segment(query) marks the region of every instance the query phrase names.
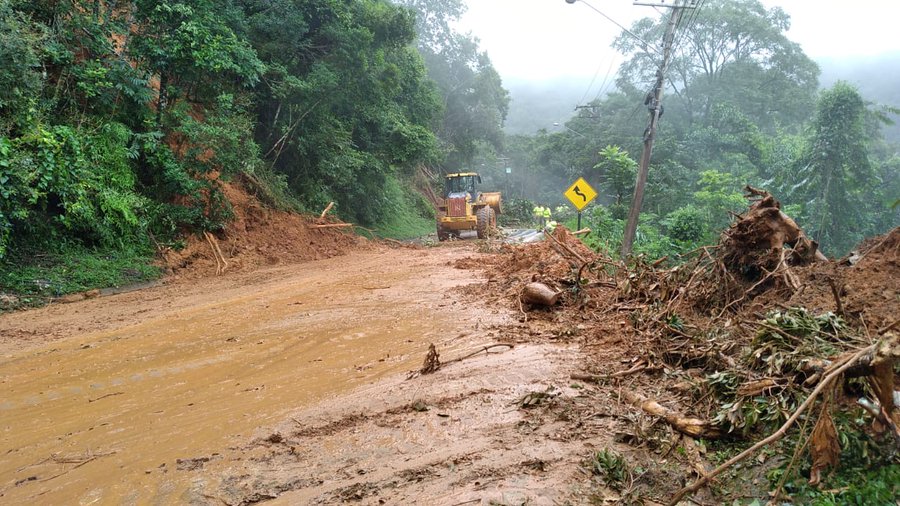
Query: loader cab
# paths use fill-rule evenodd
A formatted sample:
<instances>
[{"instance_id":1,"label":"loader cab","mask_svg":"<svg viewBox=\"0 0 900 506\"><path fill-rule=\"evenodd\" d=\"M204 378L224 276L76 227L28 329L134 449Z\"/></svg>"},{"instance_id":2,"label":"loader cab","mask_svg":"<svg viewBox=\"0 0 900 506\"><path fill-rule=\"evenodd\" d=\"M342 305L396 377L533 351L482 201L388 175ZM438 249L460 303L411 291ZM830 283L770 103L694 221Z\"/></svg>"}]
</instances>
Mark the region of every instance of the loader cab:
<instances>
[{"instance_id":1,"label":"loader cab","mask_svg":"<svg viewBox=\"0 0 900 506\"><path fill-rule=\"evenodd\" d=\"M478 195L476 185L482 183L481 177L476 173L456 173L446 175L445 188L445 193L448 198L468 196L467 200L472 201L476 200Z\"/></svg>"}]
</instances>

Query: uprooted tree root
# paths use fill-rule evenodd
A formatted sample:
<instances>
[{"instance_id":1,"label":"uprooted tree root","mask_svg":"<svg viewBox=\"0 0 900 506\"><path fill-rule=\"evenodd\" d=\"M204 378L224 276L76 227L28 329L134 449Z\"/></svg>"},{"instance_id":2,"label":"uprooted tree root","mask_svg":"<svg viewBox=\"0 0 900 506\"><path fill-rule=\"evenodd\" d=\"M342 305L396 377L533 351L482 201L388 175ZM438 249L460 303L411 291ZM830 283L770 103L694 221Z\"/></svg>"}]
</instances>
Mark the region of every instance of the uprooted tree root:
<instances>
[{"instance_id":1,"label":"uprooted tree root","mask_svg":"<svg viewBox=\"0 0 900 506\"><path fill-rule=\"evenodd\" d=\"M628 274L628 281L622 292L625 298L664 303L668 314L686 309L714 314L720 318L729 311L734 311L760 294L774 289L790 294L800 289L800 281L792 268L827 259L818 250L818 244L808 238L792 219L781 211L781 204L767 192L747 186L746 191L751 204L747 213L737 216L735 222L723 232L718 245L698 249L694 260L676 268L658 271L657 266L635 259Z\"/></svg>"}]
</instances>

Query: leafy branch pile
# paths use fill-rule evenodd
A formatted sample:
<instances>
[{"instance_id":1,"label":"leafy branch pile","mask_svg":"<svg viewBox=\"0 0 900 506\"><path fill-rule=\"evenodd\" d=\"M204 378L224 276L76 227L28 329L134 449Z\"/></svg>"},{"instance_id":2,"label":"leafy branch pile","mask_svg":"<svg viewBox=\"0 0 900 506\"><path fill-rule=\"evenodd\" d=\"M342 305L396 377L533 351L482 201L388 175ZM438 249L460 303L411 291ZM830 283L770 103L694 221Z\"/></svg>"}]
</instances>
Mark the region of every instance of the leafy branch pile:
<instances>
[{"instance_id":1,"label":"leafy branch pile","mask_svg":"<svg viewBox=\"0 0 900 506\"><path fill-rule=\"evenodd\" d=\"M635 335L626 338L624 349L603 349L602 374L576 375L573 379L603 383L633 382L617 395L644 414L664 421L683 437L721 441L715 444L745 448L712 472L691 462L701 481L682 494L697 492L710 479L768 445L779 458L767 460L773 487L780 493L818 494L815 485L839 481L883 465L890 471L900 464L900 408L897 376L900 362L900 336L891 306L881 306L880 297L900 297L890 279L898 267L900 229L873 240L857 254L865 260L827 261L816 254L817 248L768 193L748 187L751 206L722 234L718 245L698 249L693 260L672 269L636 256L626 265L566 244L570 236L562 226L542 245L527 246L499 255L492 273L522 283L537 279L549 285L567 288L558 308L524 307L525 321L556 322L572 327L574 322L595 322L580 332L586 340L621 332L614 323L626 314ZM610 359L640 365L610 373ZM648 444L645 430L630 439L639 445ZM887 493L897 493L896 486L887 486ZM646 394L634 390L643 383ZM556 263L546 256L555 252ZM842 278L847 285L833 283Z\"/></svg>"},{"instance_id":2,"label":"leafy branch pile","mask_svg":"<svg viewBox=\"0 0 900 506\"><path fill-rule=\"evenodd\" d=\"M677 401L709 417L713 429L703 437L714 438L721 434L750 439L781 426L774 439L780 439L799 417L815 429L796 435L800 449L808 437L811 463L810 484L820 483L823 469L838 467L844 431L858 431L861 427L832 422L846 412L856 419L866 412L872 424L867 430L868 454L882 456L882 463L895 462L900 448L900 406L895 399L895 366L900 358L900 342L888 325L879 331L866 329L864 320L854 325L832 311L815 314L803 308L786 306L794 293L811 284L827 284L832 279L814 275L820 262L822 272L832 266L817 253L817 244L807 239L800 228L780 210L778 202L766 192L747 187L753 204L722 235L718 246L700 249L696 260L673 269L660 270L637 260L618 294L622 304L642 303L637 328L651 338L640 352L661 361L671 377L689 382L690 387ZM835 311L844 311L838 290L833 292ZM815 409L813 403L816 396L823 399ZM703 476L699 483L706 483L712 476ZM812 264L806 272L798 272L803 266ZM696 487L681 492L695 492Z\"/></svg>"}]
</instances>

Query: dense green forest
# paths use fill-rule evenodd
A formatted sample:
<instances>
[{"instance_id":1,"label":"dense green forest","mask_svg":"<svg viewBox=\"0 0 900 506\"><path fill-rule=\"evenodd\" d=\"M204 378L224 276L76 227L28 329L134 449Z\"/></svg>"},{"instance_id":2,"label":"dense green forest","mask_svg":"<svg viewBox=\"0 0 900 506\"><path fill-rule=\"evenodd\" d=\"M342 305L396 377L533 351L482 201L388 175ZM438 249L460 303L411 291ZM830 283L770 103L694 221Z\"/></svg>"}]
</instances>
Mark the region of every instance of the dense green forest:
<instances>
[{"instance_id":1,"label":"dense green forest","mask_svg":"<svg viewBox=\"0 0 900 506\"><path fill-rule=\"evenodd\" d=\"M677 256L702 244L711 244L730 220L729 214L746 208L741 189L747 184L768 189L780 199L787 210L830 257L843 255L862 239L900 224L900 143L884 140L883 129L892 127L898 105L888 72L860 77L876 95L869 97L849 82L834 82L820 90L820 67L785 35L791 21L780 8L766 9L757 0L709 0L677 28L675 40L675 56L668 70L663 113L650 167L649 185L635 250L653 257ZM593 244L615 254L622 236L623 220L629 206L649 112L644 102L653 85L660 56L624 32L613 45L627 58L619 70L616 89L584 107L561 128L546 127L535 135L508 137L504 154L484 152L485 167L511 166L512 180L504 183L505 175L495 169L495 184L508 186L514 195L555 206L564 204L560 189L580 175L600 191L599 204L584 211L589 225L594 229ZM644 40L661 41L665 21L646 18L634 24L629 30ZM563 220L571 212L561 207Z\"/></svg>"},{"instance_id":2,"label":"dense green forest","mask_svg":"<svg viewBox=\"0 0 900 506\"><path fill-rule=\"evenodd\" d=\"M428 215L430 208L408 183L420 165L469 164L480 141L499 147L508 98L490 61L471 37L456 34L448 24L464 8L460 2L409 2L408 8L382 0L191 0L0 0L0 265L0 291L28 292L35 277L54 277L41 283L56 292L129 281L116 274L103 278L103 265L136 278L150 277L151 244L177 246L183 234L221 230L231 215L220 186L223 181L238 180L271 206L300 211L319 210L332 200L340 217L367 226L383 226L403 214Z\"/></svg>"},{"instance_id":3,"label":"dense green forest","mask_svg":"<svg viewBox=\"0 0 900 506\"><path fill-rule=\"evenodd\" d=\"M486 174L486 183L506 192L507 221L525 220L533 203L561 205L561 192L574 177L585 176L602 195L586 213L595 246L615 251L630 197L647 114L644 102L657 68L657 56L623 33L614 47L627 57L613 91L592 102L564 125L532 135L503 135L510 97L478 39L453 29L466 7L462 0L117 0L0 0L0 291L57 293L153 277L150 261L158 244L176 247L186 234L222 230L231 216L221 182L238 181L271 207L316 212L333 200L342 219L385 230L399 216L419 217L398 235L428 232L431 209L411 184L422 165L446 171L472 167ZM665 103L636 250L653 256L677 255L714 238L744 204L740 191L745 183L770 188L829 255L842 255L862 238L897 225L900 161L897 145L884 140L881 131L896 111L841 81L819 92L820 69L784 34L790 21L780 9L765 10L757 0L710 0L677 31L675 59L669 69ZM661 40L662 22L644 19L630 29L645 40Z\"/></svg>"}]
</instances>

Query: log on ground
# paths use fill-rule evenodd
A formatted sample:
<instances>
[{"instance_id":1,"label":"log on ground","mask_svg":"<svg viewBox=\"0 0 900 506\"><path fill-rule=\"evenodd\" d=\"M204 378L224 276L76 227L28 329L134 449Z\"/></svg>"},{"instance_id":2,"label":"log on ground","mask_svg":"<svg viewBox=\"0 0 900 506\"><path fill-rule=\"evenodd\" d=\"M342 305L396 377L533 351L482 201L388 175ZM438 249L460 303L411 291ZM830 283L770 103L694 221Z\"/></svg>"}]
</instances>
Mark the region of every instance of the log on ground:
<instances>
[{"instance_id":1,"label":"log on ground","mask_svg":"<svg viewBox=\"0 0 900 506\"><path fill-rule=\"evenodd\" d=\"M533 305L550 306L556 304L562 292L554 290L545 284L537 282L533 282L526 285L523 289L521 296L522 301Z\"/></svg>"}]
</instances>

